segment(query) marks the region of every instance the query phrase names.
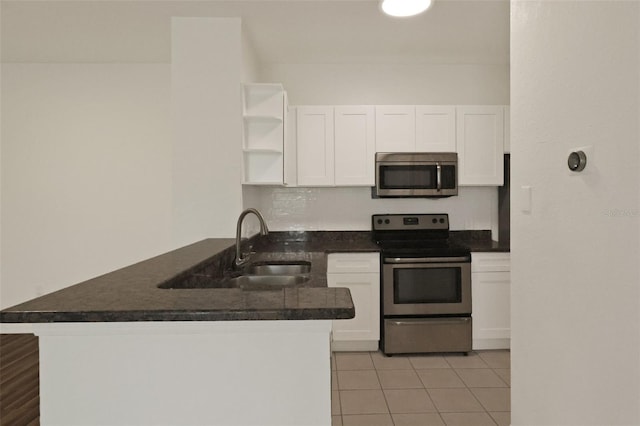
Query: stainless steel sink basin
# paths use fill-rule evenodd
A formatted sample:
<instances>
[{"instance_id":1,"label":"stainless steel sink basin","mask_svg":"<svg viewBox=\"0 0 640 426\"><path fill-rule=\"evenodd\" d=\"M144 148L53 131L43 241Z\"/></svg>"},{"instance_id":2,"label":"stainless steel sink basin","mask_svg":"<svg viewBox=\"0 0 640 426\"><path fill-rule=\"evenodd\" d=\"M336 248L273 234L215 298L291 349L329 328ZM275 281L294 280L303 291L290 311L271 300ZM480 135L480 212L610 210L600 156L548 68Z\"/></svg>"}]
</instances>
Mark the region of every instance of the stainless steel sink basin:
<instances>
[{"instance_id":1,"label":"stainless steel sink basin","mask_svg":"<svg viewBox=\"0 0 640 426\"><path fill-rule=\"evenodd\" d=\"M289 261L287 262L283 262L255 263L250 265L247 269L247 274L250 275L270 276L277 275L292 275L307 274L311 271L311 266L310 262L304 261Z\"/></svg>"},{"instance_id":2,"label":"stainless steel sink basin","mask_svg":"<svg viewBox=\"0 0 640 426\"><path fill-rule=\"evenodd\" d=\"M290 287L303 283L309 280L309 277L304 275L243 275L229 280L228 283L233 287L238 287L244 290L272 290Z\"/></svg>"}]
</instances>

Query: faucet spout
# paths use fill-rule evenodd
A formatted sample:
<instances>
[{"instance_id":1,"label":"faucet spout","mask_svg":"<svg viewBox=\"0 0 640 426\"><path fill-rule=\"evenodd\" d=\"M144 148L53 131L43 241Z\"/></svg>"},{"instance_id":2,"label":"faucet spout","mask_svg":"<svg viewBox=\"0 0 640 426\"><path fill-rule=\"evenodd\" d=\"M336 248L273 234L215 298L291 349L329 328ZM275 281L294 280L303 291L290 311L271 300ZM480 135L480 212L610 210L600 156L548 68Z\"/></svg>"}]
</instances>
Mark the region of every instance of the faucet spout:
<instances>
[{"instance_id":1,"label":"faucet spout","mask_svg":"<svg viewBox=\"0 0 640 426\"><path fill-rule=\"evenodd\" d=\"M250 213L254 214L258 218L260 225L260 234L264 236L268 234L268 228L265 221L263 217L257 209L252 208L248 208L241 213L239 217L237 222L236 235L236 254L234 263L236 267L244 265L249 259L250 253L245 255L242 254L241 247L242 225L245 217Z\"/></svg>"}]
</instances>

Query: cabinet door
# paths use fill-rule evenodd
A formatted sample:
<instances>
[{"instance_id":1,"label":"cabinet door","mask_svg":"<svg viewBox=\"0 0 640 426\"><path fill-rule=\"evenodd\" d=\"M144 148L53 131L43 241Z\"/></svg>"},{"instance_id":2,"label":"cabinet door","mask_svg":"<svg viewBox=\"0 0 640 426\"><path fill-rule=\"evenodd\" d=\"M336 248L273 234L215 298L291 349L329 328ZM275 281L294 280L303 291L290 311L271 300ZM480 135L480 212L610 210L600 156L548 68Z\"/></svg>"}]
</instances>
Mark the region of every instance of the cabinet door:
<instances>
[{"instance_id":1,"label":"cabinet door","mask_svg":"<svg viewBox=\"0 0 640 426\"><path fill-rule=\"evenodd\" d=\"M416 106L416 152L456 152L456 115L455 106Z\"/></svg>"},{"instance_id":2,"label":"cabinet door","mask_svg":"<svg viewBox=\"0 0 640 426\"><path fill-rule=\"evenodd\" d=\"M411 152L415 151L415 106L375 106L376 115L375 130L376 148L376 152Z\"/></svg>"},{"instance_id":3,"label":"cabinet door","mask_svg":"<svg viewBox=\"0 0 640 426\"><path fill-rule=\"evenodd\" d=\"M502 349L509 348L510 336L510 272L476 272L472 274L473 326L473 349Z\"/></svg>"},{"instance_id":4,"label":"cabinet door","mask_svg":"<svg viewBox=\"0 0 640 426\"><path fill-rule=\"evenodd\" d=\"M359 252L357 253L330 253L327 257L327 272L331 274L338 273L380 273L380 255L376 252Z\"/></svg>"},{"instance_id":5,"label":"cabinet door","mask_svg":"<svg viewBox=\"0 0 640 426\"><path fill-rule=\"evenodd\" d=\"M349 320L337 320L333 321L333 337L334 341L379 341L380 333L380 296L379 290L380 286L379 277L379 273L351 273L347 274L327 274L328 287L349 287L356 311L354 318Z\"/></svg>"},{"instance_id":6,"label":"cabinet door","mask_svg":"<svg viewBox=\"0 0 640 426\"><path fill-rule=\"evenodd\" d=\"M335 132L335 184L346 186L355 185L374 186L374 178L375 137L374 106L338 106L334 108Z\"/></svg>"},{"instance_id":7,"label":"cabinet door","mask_svg":"<svg viewBox=\"0 0 640 426\"><path fill-rule=\"evenodd\" d=\"M499 186L503 184L504 176L503 164L504 144L504 106L462 106L457 108L457 148L459 160L459 185L469 185Z\"/></svg>"},{"instance_id":8,"label":"cabinet door","mask_svg":"<svg viewBox=\"0 0 640 426\"><path fill-rule=\"evenodd\" d=\"M322 106L305 106L297 108L297 180L299 186L334 186L334 131L333 108Z\"/></svg>"}]
</instances>

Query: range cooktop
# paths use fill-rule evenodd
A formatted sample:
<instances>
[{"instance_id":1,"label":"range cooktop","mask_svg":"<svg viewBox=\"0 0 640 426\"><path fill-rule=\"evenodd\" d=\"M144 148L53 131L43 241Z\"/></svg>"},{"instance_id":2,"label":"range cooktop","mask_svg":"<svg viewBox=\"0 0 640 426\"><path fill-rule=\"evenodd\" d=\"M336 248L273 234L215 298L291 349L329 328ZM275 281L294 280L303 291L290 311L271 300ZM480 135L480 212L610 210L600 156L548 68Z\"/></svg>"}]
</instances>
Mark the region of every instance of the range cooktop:
<instances>
[{"instance_id":1,"label":"range cooktop","mask_svg":"<svg viewBox=\"0 0 640 426\"><path fill-rule=\"evenodd\" d=\"M378 214L372 216L372 232L375 242L381 247L383 254L388 256L409 257L418 257L425 256L434 257L457 256L468 256L470 252L468 248L449 241L449 223L448 214Z\"/></svg>"}]
</instances>

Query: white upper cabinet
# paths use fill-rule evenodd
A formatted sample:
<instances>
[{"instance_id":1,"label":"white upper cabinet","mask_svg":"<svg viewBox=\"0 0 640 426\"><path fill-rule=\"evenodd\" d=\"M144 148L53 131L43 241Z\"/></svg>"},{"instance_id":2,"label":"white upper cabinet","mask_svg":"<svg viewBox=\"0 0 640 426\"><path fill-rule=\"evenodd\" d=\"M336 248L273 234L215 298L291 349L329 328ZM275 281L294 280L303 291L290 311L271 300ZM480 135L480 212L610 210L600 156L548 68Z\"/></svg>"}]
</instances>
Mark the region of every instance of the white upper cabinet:
<instances>
[{"instance_id":1,"label":"white upper cabinet","mask_svg":"<svg viewBox=\"0 0 640 426\"><path fill-rule=\"evenodd\" d=\"M456 111L455 106L415 106L416 122L416 133L415 152L456 152Z\"/></svg>"},{"instance_id":2,"label":"white upper cabinet","mask_svg":"<svg viewBox=\"0 0 640 426\"><path fill-rule=\"evenodd\" d=\"M376 152L456 152L456 111L455 106L424 106L376 106L376 127L375 134Z\"/></svg>"},{"instance_id":3,"label":"white upper cabinet","mask_svg":"<svg viewBox=\"0 0 640 426\"><path fill-rule=\"evenodd\" d=\"M297 185L302 186L334 186L334 124L333 107L321 106L298 106L296 112L297 121L296 125L297 141Z\"/></svg>"},{"instance_id":4,"label":"white upper cabinet","mask_svg":"<svg viewBox=\"0 0 640 426\"><path fill-rule=\"evenodd\" d=\"M498 186L503 184L504 176L503 162L504 146L504 106L458 106L457 111L457 148L459 163L458 179L461 186Z\"/></svg>"},{"instance_id":5,"label":"white upper cabinet","mask_svg":"<svg viewBox=\"0 0 640 426\"><path fill-rule=\"evenodd\" d=\"M335 185L342 186L355 186L359 185L370 186L374 185L375 130L374 106L335 106L334 111L334 118L335 126L334 130L335 150Z\"/></svg>"},{"instance_id":6,"label":"white upper cabinet","mask_svg":"<svg viewBox=\"0 0 640 426\"><path fill-rule=\"evenodd\" d=\"M503 157L506 148L508 153L508 106L459 106L439 105L397 106L385 105L380 106L296 106L294 129L291 134L296 135L291 147L287 144L285 159L286 166L284 184L288 185L295 184L295 175L299 186L371 186L375 184L375 152L458 152L458 185L463 186L501 186L504 180ZM293 163L293 167L287 162L289 157Z\"/></svg>"},{"instance_id":7,"label":"white upper cabinet","mask_svg":"<svg viewBox=\"0 0 640 426\"><path fill-rule=\"evenodd\" d=\"M375 106L375 139L376 152L411 152L415 151L416 140L415 113L415 106Z\"/></svg>"}]
</instances>

